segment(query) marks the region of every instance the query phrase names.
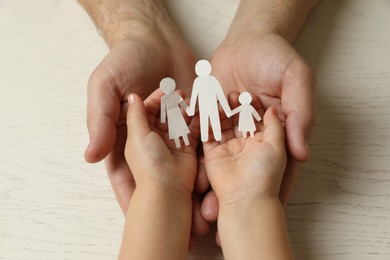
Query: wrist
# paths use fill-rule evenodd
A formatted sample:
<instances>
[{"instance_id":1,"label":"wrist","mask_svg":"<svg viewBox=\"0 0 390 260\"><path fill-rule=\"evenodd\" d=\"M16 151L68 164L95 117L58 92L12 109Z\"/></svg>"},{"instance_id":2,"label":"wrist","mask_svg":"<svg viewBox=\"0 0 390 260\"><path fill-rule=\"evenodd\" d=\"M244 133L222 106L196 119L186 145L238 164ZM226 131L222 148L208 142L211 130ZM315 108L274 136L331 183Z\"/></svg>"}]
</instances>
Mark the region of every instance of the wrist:
<instances>
[{"instance_id":1,"label":"wrist","mask_svg":"<svg viewBox=\"0 0 390 260\"><path fill-rule=\"evenodd\" d=\"M219 212L218 227L221 244L225 257L231 259L267 259L271 256L275 259L293 259L291 248L289 243L287 227L285 221L284 211L280 201L273 197L264 197L255 201L244 203L241 207L233 206L221 208ZM240 248L241 250L234 250L234 248Z\"/></svg>"},{"instance_id":2,"label":"wrist","mask_svg":"<svg viewBox=\"0 0 390 260\"><path fill-rule=\"evenodd\" d=\"M233 21L229 29L228 36L234 36L239 37L244 34L256 32L263 34L277 34L284 38L291 43L294 42L304 23L311 12L319 1L320 0L277 0L273 1L267 0L241 0L240 4Z\"/></svg>"},{"instance_id":3,"label":"wrist","mask_svg":"<svg viewBox=\"0 0 390 260\"><path fill-rule=\"evenodd\" d=\"M184 259L188 245L188 241L190 234L192 210L192 200L186 196L183 196L158 185L143 186L141 185L136 188L131 199L126 217L126 221L122 243L122 246L119 259Z\"/></svg>"},{"instance_id":4,"label":"wrist","mask_svg":"<svg viewBox=\"0 0 390 260\"><path fill-rule=\"evenodd\" d=\"M274 208L283 208L281 202L277 196L270 195L268 196L261 196L254 198L232 202L219 204L218 229L225 230L229 230L231 231L224 234L227 234L240 231L244 234L250 231L248 230L244 230L244 226L250 229L250 227L256 225L255 223L260 219L258 218L264 218L265 215L273 215Z\"/></svg>"},{"instance_id":5,"label":"wrist","mask_svg":"<svg viewBox=\"0 0 390 260\"><path fill-rule=\"evenodd\" d=\"M279 199L272 197L264 197L254 200L241 201L241 203L219 205L218 226L221 242L228 240L240 238L240 240L246 241L250 240L251 232L263 225L268 225L265 223L271 223L271 219L275 217L283 211L283 208Z\"/></svg>"},{"instance_id":6,"label":"wrist","mask_svg":"<svg viewBox=\"0 0 390 260\"><path fill-rule=\"evenodd\" d=\"M279 192L280 180L268 179L263 178L255 180L260 183L254 186L246 185L242 186L238 191L231 192L225 192L221 194L218 194L218 199L220 211L225 209L234 211L243 209L248 211L258 205L260 205L272 201L280 203L279 196Z\"/></svg>"},{"instance_id":7,"label":"wrist","mask_svg":"<svg viewBox=\"0 0 390 260\"><path fill-rule=\"evenodd\" d=\"M164 200L165 201L169 202L169 201L182 203L183 202L187 203L187 202L192 200L192 191L186 187L180 184L176 183L172 183L172 180L148 180L143 183L137 184L136 191L142 194L152 194Z\"/></svg>"},{"instance_id":8,"label":"wrist","mask_svg":"<svg viewBox=\"0 0 390 260\"><path fill-rule=\"evenodd\" d=\"M115 0L111 1L99 0L78 0L80 2L92 18L106 42L111 47L117 43L129 38L144 38L162 36L166 39L176 38L179 35L168 15L161 0L143 0L123 1Z\"/></svg>"},{"instance_id":9,"label":"wrist","mask_svg":"<svg viewBox=\"0 0 390 260\"><path fill-rule=\"evenodd\" d=\"M160 209L168 214L172 216L177 214L181 217L191 215L192 207L192 199L191 194L184 193L175 189L170 189L163 185L157 184L158 185L152 184L154 185L141 185L136 187L133 197L137 198L144 203L148 203L150 205L154 205L155 210ZM129 212L131 209L129 206Z\"/></svg>"},{"instance_id":10,"label":"wrist","mask_svg":"<svg viewBox=\"0 0 390 260\"><path fill-rule=\"evenodd\" d=\"M254 197L249 197L245 199L235 200L223 201L219 203L219 218L239 218L245 215L262 208L266 205L271 205L269 204L278 205L282 205L279 199L277 194L269 193L265 193Z\"/></svg>"}]
</instances>

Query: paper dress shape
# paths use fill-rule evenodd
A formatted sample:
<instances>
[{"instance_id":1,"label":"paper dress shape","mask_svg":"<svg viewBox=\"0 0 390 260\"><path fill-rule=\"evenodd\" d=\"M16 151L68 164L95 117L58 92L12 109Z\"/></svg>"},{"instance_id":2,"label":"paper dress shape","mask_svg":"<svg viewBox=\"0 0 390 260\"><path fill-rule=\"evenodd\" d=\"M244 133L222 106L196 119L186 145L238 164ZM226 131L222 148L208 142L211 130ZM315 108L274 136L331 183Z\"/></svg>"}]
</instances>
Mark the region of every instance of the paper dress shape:
<instances>
[{"instance_id":1,"label":"paper dress shape","mask_svg":"<svg viewBox=\"0 0 390 260\"><path fill-rule=\"evenodd\" d=\"M161 123L166 123L168 120L168 129L169 139L174 139L175 144L177 149L181 147L180 140L181 136L185 145L189 145L189 140L187 135L190 133L189 129L185 121L182 113L181 108L185 110L189 107L177 91L175 91L176 85L175 81L171 78L167 77L160 81L160 87L161 91L165 94L161 99Z\"/></svg>"},{"instance_id":2,"label":"paper dress shape","mask_svg":"<svg viewBox=\"0 0 390 260\"><path fill-rule=\"evenodd\" d=\"M261 119L261 118L257 111L249 104L252 102L252 98L249 92L244 92L240 94L239 99L241 106L240 106L236 108L232 111L232 115L239 113L239 119L238 130L242 132L244 139L245 137L246 139L248 131L252 138L254 137L254 133L256 130L256 126L254 122L253 117L258 121L262 120Z\"/></svg>"},{"instance_id":3,"label":"paper dress shape","mask_svg":"<svg viewBox=\"0 0 390 260\"><path fill-rule=\"evenodd\" d=\"M189 109L186 111L189 116L194 116L197 99L200 119L201 141L206 143L208 140L208 134L209 122L210 122L214 137L216 141L220 141L222 138L220 120L218 108L218 101L221 106L228 117L231 115L231 110L218 80L214 76L210 75L212 69L210 63L206 60L200 60L196 63L195 70L198 77L195 79L192 92Z\"/></svg>"}]
</instances>

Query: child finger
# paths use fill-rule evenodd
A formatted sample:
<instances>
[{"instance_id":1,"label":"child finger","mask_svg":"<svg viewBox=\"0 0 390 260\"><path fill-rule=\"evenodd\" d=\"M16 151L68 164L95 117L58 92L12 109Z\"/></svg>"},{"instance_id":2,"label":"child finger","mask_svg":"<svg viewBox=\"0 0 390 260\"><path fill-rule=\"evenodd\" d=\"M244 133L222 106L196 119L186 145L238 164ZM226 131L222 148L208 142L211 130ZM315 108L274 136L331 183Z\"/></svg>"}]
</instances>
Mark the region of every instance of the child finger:
<instances>
[{"instance_id":1,"label":"child finger","mask_svg":"<svg viewBox=\"0 0 390 260\"><path fill-rule=\"evenodd\" d=\"M265 129L264 131L263 138L264 142L266 142L279 149L280 150L285 150L285 136L284 129L278 117L276 108L272 107L266 111L266 112L264 116L264 125Z\"/></svg>"},{"instance_id":2,"label":"child finger","mask_svg":"<svg viewBox=\"0 0 390 260\"><path fill-rule=\"evenodd\" d=\"M130 94L128 97L128 102L127 125L127 129L128 139L135 141L141 140L143 138L151 131L146 115L145 107L143 101L138 95L134 94Z\"/></svg>"},{"instance_id":3,"label":"child finger","mask_svg":"<svg viewBox=\"0 0 390 260\"><path fill-rule=\"evenodd\" d=\"M160 106L161 98L164 94L160 89L156 89L152 94L145 99L144 103L146 112L152 114L150 115L158 116L158 115L160 111Z\"/></svg>"}]
</instances>

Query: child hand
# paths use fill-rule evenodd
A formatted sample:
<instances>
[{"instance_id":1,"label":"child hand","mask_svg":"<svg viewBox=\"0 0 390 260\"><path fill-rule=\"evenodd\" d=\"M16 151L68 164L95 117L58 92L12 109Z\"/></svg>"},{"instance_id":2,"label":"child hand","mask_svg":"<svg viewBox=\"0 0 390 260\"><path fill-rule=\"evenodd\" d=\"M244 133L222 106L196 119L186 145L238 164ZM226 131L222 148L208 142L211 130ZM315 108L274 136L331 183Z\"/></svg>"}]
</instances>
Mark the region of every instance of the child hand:
<instances>
[{"instance_id":1,"label":"child hand","mask_svg":"<svg viewBox=\"0 0 390 260\"><path fill-rule=\"evenodd\" d=\"M134 94L128 96L127 129L127 137L125 149L125 157L134 177L136 187L128 208L119 259L181 259L185 258L191 235L192 193L195 179L197 162L196 157L196 146L199 133L197 119L187 120L191 133L188 139L189 144L177 149L174 141L169 139L167 124L160 124L160 102L163 94L160 90L156 90L143 102L140 97ZM155 250L150 250L150 245L153 245Z\"/></svg>"},{"instance_id":2,"label":"child hand","mask_svg":"<svg viewBox=\"0 0 390 260\"><path fill-rule=\"evenodd\" d=\"M241 133L234 131L233 127L224 130L221 143L213 141L204 144L205 166L209 181L218 199L220 205L235 203L239 203L245 200L258 198L266 196L278 197L279 190L286 164L285 137L283 127L276 114L276 109L271 107L266 112L264 116L264 132L257 132L253 138L242 138Z\"/></svg>"},{"instance_id":3,"label":"child hand","mask_svg":"<svg viewBox=\"0 0 390 260\"><path fill-rule=\"evenodd\" d=\"M143 103L140 97L134 94L129 95L128 100L127 129L128 133L125 150L125 156L128 164L134 176L137 187L145 186L162 188L169 192L178 192L190 197L193 190L197 164L196 155L196 147L199 134L199 124L197 119L191 119L189 126L191 132L189 136L190 145L177 149L173 141L168 139L168 133L166 125L160 123L159 115L160 109L160 100L163 93L159 90L155 90Z\"/></svg>"}]
</instances>

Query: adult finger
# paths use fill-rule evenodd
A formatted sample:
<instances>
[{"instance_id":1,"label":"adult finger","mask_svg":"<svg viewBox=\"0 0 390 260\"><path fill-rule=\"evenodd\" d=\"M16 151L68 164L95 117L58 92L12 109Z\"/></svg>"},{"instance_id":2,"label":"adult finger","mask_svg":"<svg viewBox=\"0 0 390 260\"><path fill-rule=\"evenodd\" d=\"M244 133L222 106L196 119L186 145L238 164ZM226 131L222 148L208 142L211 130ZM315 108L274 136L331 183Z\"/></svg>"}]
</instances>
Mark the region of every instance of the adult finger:
<instances>
[{"instance_id":1,"label":"adult finger","mask_svg":"<svg viewBox=\"0 0 390 260\"><path fill-rule=\"evenodd\" d=\"M214 192L215 191L210 190L205 196L202 202L201 209L201 213L204 219L209 222L213 222L217 220L218 216L218 208L219 210L218 204L218 200Z\"/></svg>"},{"instance_id":2,"label":"adult finger","mask_svg":"<svg viewBox=\"0 0 390 260\"><path fill-rule=\"evenodd\" d=\"M192 212L192 220L191 233L196 236L201 236L207 233L209 229L209 225L202 216L201 213L201 206L200 199L196 196L193 197Z\"/></svg>"},{"instance_id":3,"label":"adult finger","mask_svg":"<svg viewBox=\"0 0 390 260\"><path fill-rule=\"evenodd\" d=\"M159 114L161 105L161 99L164 94L160 89L157 89L153 92L146 98L144 102L146 111L148 112L148 114L156 115L157 116Z\"/></svg>"},{"instance_id":4,"label":"adult finger","mask_svg":"<svg viewBox=\"0 0 390 260\"><path fill-rule=\"evenodd\" d=\"M229 104L232 109L233 110L239 106L240 106L240 104L238 100L240 93L236 91L231 91L228 96L228 100ZM231 121L233 125L234 126L238 126L239 116L240 115L236 114L231 116Z\"/></svg>"},{"instance_id":5,"label":"adult finger","mask_svg":"<svg viewBox=\"0 0 390 260\"><path fill-rule=\"evenodd\" d=\"M302 162L307 161L309 157L308 138L310 134L311 128L314 123L315 105L314 94L315 78L313 73L311 70L302 60L299 59L295 62L291 63L285 74L281 98L283 111L286 118L285 126L288 148L294 159Z\"/></svg>"},{"instance_id":6,"label":"adult finger","mask_svg":"<svg viewBox=\"0 0 390 260\"><path fill-rule=\"evenodd\" d=\"M135 190L136 186L135 182L130 169L126 161L122 150L122 154L118 156L116 153L112 152L106 157L105 162L106 168L108 172L108 176L113 190L116 198L121 209L124 215L126 214L131 198Z\"/></svg>"},{"instance_id":7,"label":"adult finger","mask_svg":"<svg viewBox=\"0 0 390 260\"><path fill-rule=\"evenodd\" d=\"M109 154L105 159L105 164L110 182L119 205L124 215L127 213L128 206L135 189L136 185L133 176L123 153L127 136L127 128L125 124L118 128L118 137L111 152Z\"/></svg>"},{"instance_id":8,"label":"adult finger","mask_svg":"<svg viewBox=\"0 0 390 260\"><path fill-rule=\"evenodd\" d=\"M287 162L285 173L284 173L279 193L279 197L281 201L284 206L287 205L288 201L292 194L295 186L296 181L297 181L302 163L299 162L295 160L290 156L289 155Z\"/></svg>"},{"instance_id":9,"label":"adult finger","mask_svg":"<svg viewBox=\"0 0 390 260\"><path fill-rule=\"evenodd\" d=\"M120 109L120 98L113 80L111 77L102 75L95 71L92 75L88 83L87 117L87 126L90 140L84 155L86 161L92 163L102 160L111 150L114 144L116 137L116 125L119 117Z\"/></svg>"}]
</instances>

